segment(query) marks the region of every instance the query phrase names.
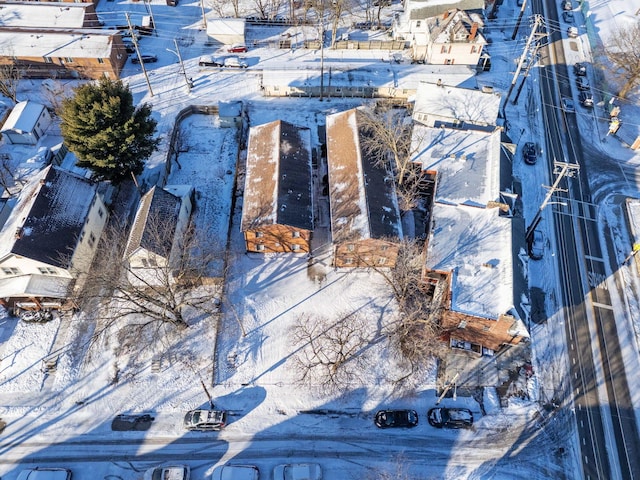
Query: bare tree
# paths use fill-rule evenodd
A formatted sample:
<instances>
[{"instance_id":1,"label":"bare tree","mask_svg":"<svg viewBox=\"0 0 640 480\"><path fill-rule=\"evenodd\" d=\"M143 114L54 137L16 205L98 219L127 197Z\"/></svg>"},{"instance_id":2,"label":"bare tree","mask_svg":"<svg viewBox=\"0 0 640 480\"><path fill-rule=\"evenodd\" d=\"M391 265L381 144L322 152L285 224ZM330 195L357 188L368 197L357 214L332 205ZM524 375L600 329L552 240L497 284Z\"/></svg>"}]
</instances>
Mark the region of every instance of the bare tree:
<instances>
[{"instance_id":1,"label":"bare tree","mask_svg":"<svg viewBox=\"0 0 640 480\"><path fill-rule=\"evenodd\" d=\"M57 113L59 112L63 102L66 97L71 96L66 93L63 84L57 80L49 80L45 87L43 83L43 96L47 103L54 112Z\"/></svg>"},{"instance_id":2,"label":"bare tree","mask_svg":"<svg viewBox=\"0 0 640 480\"><path fill-rule=\"evenodd\" d=\"M120 226L110 226L101 241L98 257L88 272L86 281L76 300L81 309L99 304L105 306L104 330L118 324L119 319L127 319L127 327L142 330L148 327L160 329L162 325L168 324L182 328L189 327L183 313L190 310L211 315L217 310L216 291L212 291L210 276L213 263L222 258L221 251L189 227L175 247L167 236L168 228L161 218L149 218L145 235L147 245L153 245L153 252L137 258L143 267L123 259L127 236L124 228Z\"/></svg>"},{"instance_id":3,"label":"bare tree","mask_svg":"<svg viewBox=\"0 0 640 480\"><path fill-rule=\"evenodd\" d=\"M296 367L300 374L300 380L304 383L335 392L341 392L353 387L354 382L359 378L366 363L363 352L373 339L368 338L366 320L356 314L341 315L337 322L320 316L307 315L301 316L293 327L292 337L294 345L299 348L295 357Z\"/></svg>"},{"instance_id":4,"label":"bare tree","mask_svg":"<svg viewBox=\"0 0 640 480\"><path fill-rule=\"evenodd\" d=\"M603 49L606 56L613 65L613 69L606 70L621 82L622 86L618 94L619 97L625 98L630 91L637 87L640 83L640 21L627 27L621 27L615 31L615 34L611 35L604 44Z\"/></svg>"},{"instance_id":5,"label":"bare tree","mask_svg":"<svg viewBox=\"0 0 640 480\"><path fill-rule=\"evenodd\" d=\"M6 64L0 64L0 94L1 94L9 98L15 102L17 102L17 89L22 75L18 66L13 63L8 63Z\"/></svg>"},{"instance_id":6,"label":"bare tree","mask_svg":"<svg viewBox=\"0 0 640 480\"><path fill-rule=\"evenodd\" d=\"M223 18L229 16L227 9L229 5L233 8L233 15L236 19L240 17L240 11L239 0L210 0L209 3L212 9L218 16Z\"/></svg>"},{"instance_id":7,"label":"bare tree","mask_svg":"<svg viewBox=\"0 0 640 480\"><path fill-rule=\"evenodd\" d=\"M376 162L378 166L392 165L401 210L406 211L416 207L422 192L426 188L429 178L423 174L421 164L414 162L412 158L415 150L420 145L419 141L412 143L412 129L411 118L405 109L392 108L392 103L382 101L377 103L375 108L363 109L359 110L358 122L361 133L361 143L364 153Z\"/></svg>"},{"instance_id":8,"label":"bare tree","mask_svg":"<svg viewBox=\"0 0 640 480\"><path fill-rule=\"evenodd\" d=\"M324 8L326 8L328 12L329 20L331 23L331 47L333 48L337 40L337 33L339 25L343 15L351 10L352 6L353 0L327 0L325 5L325 1L321 1L324 15Z\"/></svg>"}]
</instances>

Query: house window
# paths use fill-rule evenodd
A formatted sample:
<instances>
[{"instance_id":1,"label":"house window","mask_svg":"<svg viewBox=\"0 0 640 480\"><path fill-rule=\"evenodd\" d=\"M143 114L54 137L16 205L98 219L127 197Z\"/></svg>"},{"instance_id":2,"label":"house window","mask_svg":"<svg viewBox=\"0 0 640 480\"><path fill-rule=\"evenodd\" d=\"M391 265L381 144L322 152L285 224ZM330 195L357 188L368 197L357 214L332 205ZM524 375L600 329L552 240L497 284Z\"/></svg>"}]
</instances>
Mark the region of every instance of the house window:
<instances>
[{"instance_id":1,"label":"house window","mask_svg":"<svg viewBox=\"0 0 640 480\"><path fill-rule=\"evenodd\" d=\"M491 327L487 325L484 325L483 327L483 331L490 331Z\"/></svg>"},{"instance_id":2,"label":"house window","mask_svg":"<svg viewBox=\"0 0 640 480\"><path fill-rule=\"evenodd\" d=\"M300 245L296 244L292 244L291 247L292 251L297 252L300 250Z\"/></svg>"},{"instance_id":3,"label":"house window","mask_svg":"<svg viewBox=\"0 0 640 480\"><path fill-rule=\"evenodd\" d=\"M256 247L257 251L261 252L265 250L265 248L264 244L258 244Z\"/></svg>"},{"instance_id":4,"label":"house window","mask_svg":"<svg viewBox=\"0 0 640 480\"><path fill-rule=\"evenodd\" d=\"M145 267L149 267L148 262L146 258L143 258L142 257L141 262L144 268Z\"/></svg>"},{"instance_id":5,"label":"house window","mask_svg":"<svg viewBox=\"0 0 640 480\"><path fill-rule=\"evenodd\" d=\"M16 275L20 273L20 271L18 268L12 267L3 267L2 270L5 275Z\"/></svg>"},{"instance_id":6,"label":"house window","mask_svg":"<svg viewBox=\"0 0 640 480\"><path fill-rule=\"evenodd\" d=\"M68 63L73 63L73 58L67 57L66 56L65 61Z\"/></svg>"},{"instance_id":7,"label":"house window","mask_svg":"<svg viewBox=\"0 0 640 480\"><path fill-rule=\"evenodd\" d=\"M417 21L416 22L416 28L420 28L421 26L421 21L419 20Z\"/></svg>"},{"instance_id":8,"label":"house window","mask_svg":"<svg viewBox=\"0 0 640 480\"><path fill-rule=\"evenodd\" d=\"M96 239L96 238L93 233L90 233L89 235L88 244L92 247L94 246Z\"/></svg>"},{"instance_id":9,"label":"house window","mask_svg":"<svg viewBox=\"0 0 640 480\"><path fill-rule=\"evenodd\" d=\"M454 63L453 59L447 59L446 61L445 59L445 64L448 65L452 65Z\"/></svg>"},{"instance_id":10,"label":"house window","mask_svg":"<svg viewBox=\"0 0 640 480\"><path fill-rule=\"evenodd\" d=\"M380 247L380 251L386 251L388 249L388 245L381 245Z\"/></svg>"},{"instance_id":11,"label":"house window","mask_svg":"<svg viewBox=\"0 0 640 480\"><path fill-rule=\"evenodd\" d=\"M98 214L100 218L103 218L104 213L102 209L103 208L99 208L98 210Z\"/></svg>"},{"instance_id":12,"label":"house window","mask_svg":"<svg viewBox=\"0 0 640 480\"><path fill-rule=\"evenodd\" d=\"M353 258L351 257L346 257L344 260L344 264L346 265L350 265L353 264Z\"/></svg>"},{"instance_id":13,"label":"house window","mask_svg":"<svg viewBox=\"0 0 640 480\"><path fill-rule=\"evenodd\" d=\"M467 325L467 321L465 320L461 320L458 326L459 329L465 329Z\"/></svg>"},{"instance_id":14,"label":"house window","mask_svg":"<svg viewBox=\"0 0 640 480\"><path fill-rule=\"evenodd\" d=\"M56 269L51 267L38 267L39 272L45 275L57 275L58 273Z\"/></svg>"},{"instance_id":15,"label":"house window","mask_svg":"<svg viewBox=\"0 0 640 480\"><path fill-rule=\"evenodd\" d=\"M292 233L292 237L295 238L300 238L300 232L298 231L293 231Z\"/></svg>"},{"instance_id":16,"label":"house window","mask_svg":"<svg viewBox=\"0 0 640 480\"><path fill-rule=\"evenodd\" d=\"M264 235L265 234L261 231L256 231L255 233L255 237L258 238L262 238Z\"/></svg>"},{"instance_id":17,"label":"house window","mask_svg":"<svg viewBox=\"0 0 640 480\"><path fill-rule=\"evenodd\" d=\"M355 250L355 245L353 244L348 244L347 247L347 251L352 252Z\"/></svg>"},{"instance_id":18,"label":"house window","mask_svg":"<svg viewBox=\"0 0 640 480\"><path fill-rule=\"evenodd\" d=\"M387 258L385 257L379 257L378 260L378 265L385 265L387 261Z\"/></svg>"},{"instance_id":19,"label":"house window","mask_svg":"<svg viewBox=\"0 0 640 480\"><path fill-rule=\"evenodd\" d=\"M471 53L473 54L478 52L478 47L474 45L474 46L471 47Z\"/></svg>"},{"instance_id":20,"label":"house window","mask_svg":"<svg viewBox=\"0 0 640 480\"><path fill-rule=\"evenodd\" d=\"M48 64L53 63L53 60L49 57L43 57L44 61L44 62Z\"/></svg>"},{"instance_id":21,"label":"house window","mask_svg":"<svg viewBox=\"0 0 640 480\"><path fill-rule=\"evenodd\" d=\"M97 58L97 60L99 64L103 64L104 63L104 59L102 58Z\"/></svg>"}]
</instances>

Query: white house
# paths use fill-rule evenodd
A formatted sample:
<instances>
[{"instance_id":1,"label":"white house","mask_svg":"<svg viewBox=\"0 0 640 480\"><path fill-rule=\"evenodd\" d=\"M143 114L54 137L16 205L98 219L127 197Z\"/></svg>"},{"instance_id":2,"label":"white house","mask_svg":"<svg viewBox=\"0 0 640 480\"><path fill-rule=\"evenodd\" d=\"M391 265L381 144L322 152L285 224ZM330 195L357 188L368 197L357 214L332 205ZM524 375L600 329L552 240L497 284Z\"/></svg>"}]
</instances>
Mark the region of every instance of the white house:
<instances>
[{"instance_id":1,"label":"white house","mask_svg":"<svg viewBox=\"0 0 640 480\"><path fill-rule=\"evenodd\" d=\"M16 203L0 233L0 301L10 307L21 306L20 302L30 302L32 307L38 308L41 302L66 299L71 288L79 288L84 280L84 275L93 258L108 216L107 210L94 182L54 166L48 166L36 175L21 191Z\"/></svg>"},{"instance_id":2,"label":"white house","mask_svg":"<svg viewBox=\"0 0 640 480\"><path fill-rule=\"evenodd\" d=\"M496 124L499 112L501 97L496 93L487 93L480 90L462 88L439 83L421 82L417 90L413 112L413 120L429 127L437 127L444 126L473 129L488 127L491 131Z\"/></svg>"},{"instance_id":3,"label":"white house","mask_svg":"<svg viewBox=\"0 0 640 480\"><path fill-rule=\"evenodd\" d=\"M0 11L0 27L7 27L11 28L20 27L68 28L95 28L100 27L94 4L89 3L55 2L36 2L32 1L16 2L11 2L3 2Z\"/></svg>"},{"instance_id":4,"label":"white house","mask_svg":"<svg viewBox=\"0 0 640 480\"><path fill-rule=\"evenodd\" d=\"M218 43L230 45L238 43L245 44L245 19L237 18L227 18L207 17L207 33L210 43Z\"/></svg>"},{"instance_id":5,"label":"white house","mask_svg":"<svg viewBox=\"0 0 640 480\"><path fill-rule=\"evenodd\" d=\"M156 280L162 280L156 274L156 267L168 267L175 261L183 246L182 242L189 223L193 207L193 187L185 185L171 185L164 188L153 187L141 198L125 249L124 258L130 271L132 281L138 279L149 284L154 284Z\"/></svg>"},{"instance_id":6,"label":"white house","mask_svg":"<svg viewBox=\"0 0 640 480\"><path fill-rule=\"evenodd\" d=\"M10 113L0 132L11 144L30 144L35 145L40 137L44 135L45 132L52 122L52 118L45 106L28 100L18 103Z\"/></svg>"}]
</instances>

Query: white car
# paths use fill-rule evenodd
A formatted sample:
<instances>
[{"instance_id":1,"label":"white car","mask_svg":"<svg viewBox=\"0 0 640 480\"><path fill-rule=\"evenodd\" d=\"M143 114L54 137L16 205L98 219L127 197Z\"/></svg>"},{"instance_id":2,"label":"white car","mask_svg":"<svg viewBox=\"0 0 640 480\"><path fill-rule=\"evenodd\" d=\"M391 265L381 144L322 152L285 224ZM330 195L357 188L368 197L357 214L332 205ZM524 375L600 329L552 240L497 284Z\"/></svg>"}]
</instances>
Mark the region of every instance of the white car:
<instances>
[{"instance_id":1,"label":"white car","mask_svg":"<svg viewBox=\"0 0 640 480\"><path fill-rule=\"evenodd\" d=\"M257 467L249 465L223 465L225 466L220 466L215 469L212 475L211 480L259 480L259 471Z\"/></svg>"},{"instance_id":2,"label":"white car","mask_svg":"<svg viewBox=\"0 0 640 480\"><path fill-rule=\"evenodd\" d=\"M146 471L143 477L143 480L190 480L190 467L181 465L175 465L173 466L163 466L150 469Z\"/></svg>"},{"instance_id":3,"label":"white car","mask_svg":"<svg viewBox=\"0 0 640 480\"><path fill-rule=\"evenodd\" d=\"M322 480L322 472L319 464L311 463L301 463L299 464L289 464L279 465L274 468L273 476L273 480Z\"/></svg>"},{"instance_id":4,"label":"white car","mask_svg":"<svg viewBox=\"0 0 640 480\"><path fill-rule=\"evenodd\" d=\"M63 468L47 468L35 467L37 468L28 469L21 471L16 480L71 480L71 471Z\"/></svg>"}]
</instances>

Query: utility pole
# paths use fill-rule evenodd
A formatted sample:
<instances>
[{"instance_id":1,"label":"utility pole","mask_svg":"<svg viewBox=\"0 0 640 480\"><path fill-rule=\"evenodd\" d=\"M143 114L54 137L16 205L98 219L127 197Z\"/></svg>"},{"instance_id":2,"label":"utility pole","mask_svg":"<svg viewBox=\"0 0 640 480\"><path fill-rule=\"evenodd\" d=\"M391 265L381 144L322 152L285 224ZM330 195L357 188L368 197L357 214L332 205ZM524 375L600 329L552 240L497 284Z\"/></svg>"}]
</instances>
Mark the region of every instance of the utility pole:
<instances>
[{"instance_id":1,"label":"utility pole","mask_svg":"<svg viewBox=\"0 0 640 480\"><path fill-rule=\"evenodd\" d=\"M152 97L154 96L150 82L141 54L139 50L136 33L133 28L130 19L129 13L127 12L125 13L130 35L131 35L135 50L144 74L148 88L150 96Z\"/></svg>"},{"instance_id":2,"label":"utility pole","mask_svg":"<svg viewBox=\"0 0 640 480\"><path fill-rule=\"evenodd\" d=\"M190 93L192 85L191 81L187 76L183 60L179 49L177 40L174 37L174 44L176 49L176 53L178 57L181 67L182 72L184 77L188 93Z\"/></svg>"},{"instance_id":3,"label":"utility pole","mask_svg":"<svg viewBox=\"0 0 640 480\"><path fill-rule=\"evenodd\" d=\"M540 42L536 42L530 57L530 61L528 63L523 76L523 79L518 88L515 96L512 102L515 106L516 105L520 94L522 89L524 85L529 72L532 66L536 63L538 56L538 51L541 46Z\"/></svg>"},{"instance_id":4,"label":"utility pole","mask_svg":"<svg viewBox=\"0 0 640 480\"><path fill-rule=\"evenodd\" d=\"M508 100L510 95L512 92L525 60L526 60L527 53L533 41L537 38L546 36L546 33L538 33L538 28L544 23L542 15L535 15L534 23L532 27L531 33L528 38L522 54L519 61L518 66L514 75L512 82L508 91L505 97L505 105ZM503 114L504 112L504 105L503 107Z\"/></svg>"},{"instance_id":5,"label":"utility pole","mask_svg":"<svg viewBox=\"0 0 640 480\"><path fill-rule=\"evenodd\" d=\"M455 383L459 375L458 371L454 376L448 383L445 387L441 395L438 399L436 403L437 406L442 400L450 389L455 386L457 392L457 387L456 383Z\"/></svg>"},{"instance_id":6,"label":"utility pole","mask_svg":"<svg viewBox=\"0 0 640 480\"><path fill-rule=\"evenodd\" d=\"M320 40L321 60L321 66L320 87L320 96L319 100L323 102L324 84L324 0L321 0L321 4L322 8L320 18L321 16Z\"/></svg>"},{"instance_id":7,"label":"utility pole","mask_svg":"<svg viewBox=\"0 0 640 480\"><path fill-rule=\"evenodd\" d=\"M546 187L548 191L533 220L527 229L525 239L527 243L531 240L533 233L540 222L542 212L556 192L565 192L568 190L558 187L563 178L568 177L573 177L578 172L580 167L579 164L572 164L564 162L554 162L554 172L557 176L556 179L551 187Z\"/></svg>"},{"instance_id":8,"label":"utility pole","mask_svg":"<svg viewBox=\"0 0 640 480\"><path fill-rule=\"evenodd\" d=\"M206 32L207 27L207 23L204 5L204 0L200 0L200 5L202 14L203 24L203 28Z\"/></svg>"},{"instance_id":9,"label":"utility pole","mask_svg":"<svg viewBox=\"0 0 640 480\"><path fill-rule=\"evenodd\" d=\"M524 0L519 14L516 22L514 30L512 35L511 40L514 40L516 38L517 32L521 23L522 18L527 4L527 0Z\"/></svg>"},{"instance_id":10,"label":"utility pole","mask_svg":"<svg viewBox=\"0 0 640 480\"><path fill-rule=\"evenodd\" d=\"M155 36L157 37L158 35L156 28L155 21L152 10L150 2L150 0L144 0L144 2L145 6L150 18L151 27L153 30Z\"/></svg>"}]
</instances>

